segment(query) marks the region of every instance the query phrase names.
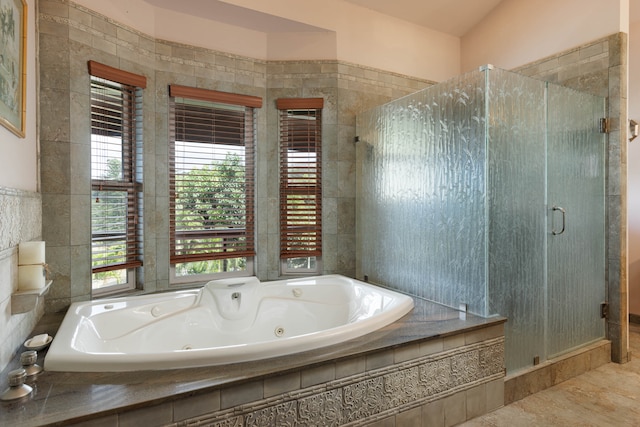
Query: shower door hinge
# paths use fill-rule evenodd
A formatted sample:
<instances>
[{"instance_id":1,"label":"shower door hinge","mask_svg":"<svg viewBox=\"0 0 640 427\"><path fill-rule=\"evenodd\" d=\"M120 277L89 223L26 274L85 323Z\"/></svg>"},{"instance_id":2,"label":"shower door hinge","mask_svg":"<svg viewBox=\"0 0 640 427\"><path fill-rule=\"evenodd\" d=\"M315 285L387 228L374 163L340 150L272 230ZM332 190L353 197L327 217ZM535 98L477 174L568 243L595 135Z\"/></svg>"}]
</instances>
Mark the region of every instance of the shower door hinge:
<instances>
[{"instance_id":1,"label":"shower door hinge","mask_svg":"<svg viewBox=\"0 0 640 427\"><path fill-rule=\"evenodd\" d=\"M608 319L609 315L609 303L607 302L603 302L600 306L600 314L601 318L606 319Z\"/></svg>"},{"instance_id":2,"label":"shower door hinge","mask_svg":"<svg viewBox=\"0 0 640 427\"><path fill-rule=\"evenodd\" d=\"M601 118L599 124L599 129L600 133L609 133L610 131L610 119L608 118Z\"/></svg>"}]
</instances>

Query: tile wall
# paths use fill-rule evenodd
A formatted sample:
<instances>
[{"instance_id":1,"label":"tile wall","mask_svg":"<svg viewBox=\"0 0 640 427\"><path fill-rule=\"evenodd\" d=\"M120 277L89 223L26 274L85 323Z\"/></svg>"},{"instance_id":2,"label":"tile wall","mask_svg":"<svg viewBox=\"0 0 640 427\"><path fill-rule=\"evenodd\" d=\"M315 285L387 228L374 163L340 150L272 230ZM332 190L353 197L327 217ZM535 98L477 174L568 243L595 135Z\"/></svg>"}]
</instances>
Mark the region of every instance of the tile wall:
<instances>
[{"instance_id":1,"label":"tile wall","mask_svg":"<svg viewBox=\"0 0 640 427\"><path fill-rule=\"evenodd\" d=\"M72 301L90 299L90 260L89 90L88 59L147 76L147 87L143 92L144 114L144 268L140 287L147 291L169 289L168 111L168 85L172 83L263 97L263 107L257 110L257 275L263 280L279 278L278 243L278 141L276 99L280 97L322 97L326 100L323 115L323 272L353 276L355 272L355 148L353 143L356 113L433 83L338 61L302 61L270 62L154 39L76 4L63 0L40 0L39 5L40 84L42 165L41 172L43 205L47 211L54 210L60 214L43 218L43 237L48 243L55 284L47 300L47 311L63 310Z\"/></svg>"},{"instance_id":2,"label":"tile wall","mask_svg":"<svg viewBox=\"0 0 640 427\"><path fill-rule=\"evenodd\" d=\"M41 240L42 225L41 220L42 216L41 199L39 193L4 188L0 187L0 353L0 371L4 368L16 353L44 312L44 300L40 299L38 304L33 310L23 314L13 315L11 311L11 295L18 289L18 244L24 241Z\"/></svg>"}]
</instances>

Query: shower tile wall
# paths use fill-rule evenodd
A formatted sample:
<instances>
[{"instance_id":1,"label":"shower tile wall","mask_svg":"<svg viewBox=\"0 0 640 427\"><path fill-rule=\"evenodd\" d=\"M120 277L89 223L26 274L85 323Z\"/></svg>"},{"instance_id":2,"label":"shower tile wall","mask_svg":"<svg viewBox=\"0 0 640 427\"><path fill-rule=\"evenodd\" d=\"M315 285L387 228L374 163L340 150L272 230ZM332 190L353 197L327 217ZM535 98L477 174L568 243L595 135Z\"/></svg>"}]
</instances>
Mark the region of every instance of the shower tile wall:
<instances>
[{"instance_id":1,"label":"shower tile wall","mask_svg":"<svg viewBox=\"0 0 640 427\"><path fill-rule=\"evenodd\" d=\"M40 240L42 227L41 220L42 216L41 199L39 193L4 188L0 186L0 344L0 371L4 368L15 354L44 312L44 302L41 298L36 308L28 313L11 315L11 296L17 289L18 244L23 241Z\"/></svg>"},{"instance_id":2,"label":"shower tile wall","mask_svg":"<svg viewBox=\"0 0 640 427\"><path fill-rule=\"evenodd\" d=\"M151 38L72 2L61 0L39 0L39 30L41 97L42 197L44 207L62 214L43 217L43 237L47 244L55 282L47 301L47 311L59 311L74 301L90 299L90 241L89 206L90 188L89 159L89 78L86 61L93 60L147 76L147 87L143 92L144 114L144 289L150 291L167 289L169 285L168 113L167 85L173 83L263 97L263 107L257 110L257 274L262 280L278 278L278 139L276 99L280 97L322 97L326 100L323 115L323 235L324 246L323 267L325 273L355 274L355 116L358 112L432 84L431 82L337 61L264 61Z\"/></svg>"}]
</instances>

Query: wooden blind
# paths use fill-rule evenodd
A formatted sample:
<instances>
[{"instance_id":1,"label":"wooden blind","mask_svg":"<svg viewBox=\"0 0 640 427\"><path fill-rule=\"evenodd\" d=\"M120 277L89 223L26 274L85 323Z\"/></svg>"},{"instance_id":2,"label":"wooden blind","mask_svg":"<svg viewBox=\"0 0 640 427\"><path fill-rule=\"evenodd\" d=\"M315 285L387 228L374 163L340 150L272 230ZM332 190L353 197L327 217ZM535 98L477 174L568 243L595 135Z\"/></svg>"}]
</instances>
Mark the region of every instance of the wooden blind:
<instances>
[{"instance_id":1,"label":"wooden blind","mask_svg":"<svg viewBox=\"0 0 640 427\"><path fill-rule=\"evenodd\" d=\"M323 104L320 97L310 99L278 99L277 106L280 111L280 251L282 259L302 257L320 256L322 252L322 217L321 130L321 116Z\"/></svg>"},{"instance_id":2,"label":"wooden blind","mask_svg":"<svg viewBox=\"0 0 640 427\"><path fill-rule=\"evenodd\" d=\"M92 198L91 215L92 237L92 272L94 273L138 267L142 265L141 242L141 168L136 167L141 160L141 144L137 143L141 138L141 100L137 87L93 76L91 81L91 149Z\"/></svg>"},{"instance_id":3,"label":"wooden blind","mask_svg":"<svg viewBox=\"0 0 640 427\"><path fill-rule=\"evenodd\" d=\"M170 249L171 264L180 263L255 256L254 233L254 107L224 104L196 98L172 97L170 103ZM175 91L171 85L173 95L186 92Z\"/></svg>"}]
</instances>

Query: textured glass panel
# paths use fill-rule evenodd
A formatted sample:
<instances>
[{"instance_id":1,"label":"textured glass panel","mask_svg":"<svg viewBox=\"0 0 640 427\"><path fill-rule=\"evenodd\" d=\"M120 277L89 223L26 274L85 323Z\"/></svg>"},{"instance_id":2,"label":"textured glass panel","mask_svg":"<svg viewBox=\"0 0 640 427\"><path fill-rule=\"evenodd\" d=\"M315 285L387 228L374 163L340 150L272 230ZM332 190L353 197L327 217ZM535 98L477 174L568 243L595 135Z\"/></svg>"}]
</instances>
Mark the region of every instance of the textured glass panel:
<instances>
[{"instance_id":1,"label":"textured glass panel","mask_svg":"<svg viewBox=\"0 0 640 427\"><path fill-rule=\"evenodd\" d=\"M474 72L427 89L358 116L357 244L359 257L358 274L380 283L454 307L466 302L472 312L486 316L498 314L509 318L505 326L506 367L509 373L530 367L537 356L542 361L604 336L604 323L599 316L599 305L604 299L604 137L597 132L598 119L604 115L604 100L502 70L494 69L483 72ZM565 232L557 235L562 227L562 211L552 209L554 205L565 210Z\"/></svg>"},{"instance_id":2,"label":"textured glass panel","mask_svg":"<svg viewBox=\"0 0 640 427\"><path fill-rule=\"evenodd\" d=\"M489 310L491 314L499 314L508 318L505 328L505 352L508 356L506 362L508 371L532 365L535 355L544 360L544 342L545 230L546 225L545 214L545 83L540 81L502 70L494 69L489 72L488 90L489 120L488 132L489 158L488 188L489 206Z\"/></svg>"},{"instance_id":3,"label":"textured glass panel","mask_svg":"<svg viewBox=\"0 0 640 427\"><path fill-rule=\"evenodd\" d=\"M361 272L373 282L383 284L457 308L462 303L468 304L470 312L487 315L485 282L486 269L485 180L485 119L484 74L476 71L426 89L358 116L359 149L361 165L358 204L358 223Z\"/></svg>"},{"instance_id":4,"label":"textured glass panel","mask_svg":"<svg viewBox=\"0 0 640 427\"><path fill-rule=\"evenodd\" d=\"M548 233L548 324L549 358L605 336L605 322L599 315L600 305L605 299L604 178L605 138L599 131L598 120L604 116L604 100L593 96L555 85L549 85L548 130L548 176L549 230L562 231L564 215L564 232L559 234ZM564 209L564 214L559 210L553 210L553 206Z\"/></svg>"}]
</instances>

